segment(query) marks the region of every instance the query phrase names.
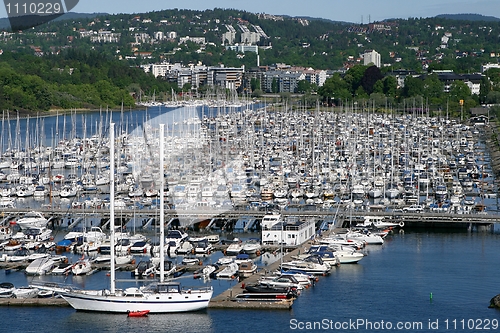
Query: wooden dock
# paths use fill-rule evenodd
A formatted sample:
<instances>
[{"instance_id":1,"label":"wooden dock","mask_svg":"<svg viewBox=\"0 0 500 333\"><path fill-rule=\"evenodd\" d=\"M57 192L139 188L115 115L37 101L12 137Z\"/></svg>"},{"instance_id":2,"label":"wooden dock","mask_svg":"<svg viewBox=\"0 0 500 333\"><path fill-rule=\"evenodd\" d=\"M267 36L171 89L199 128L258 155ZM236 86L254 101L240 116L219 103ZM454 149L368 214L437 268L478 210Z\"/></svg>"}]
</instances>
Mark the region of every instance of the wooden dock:
<instances>
[{"instance_id":1,"label":"wooden dock","mask_svg":"<svg viewBox=\"0 0 500 333\"><path fill-rule=\"evenodd\" d=\"M234 309L277 309L286 310L291 308L293 304L293 300L274 301L270 302L262 301L244 301L236 300L235 296L245 291L244 286L256 283L264 275L268 272L279 270L280 260L277 261L262 269L246 279L240 280L238 284L230 288L212 299L209 304L209 309L225 309L229 308ZM312 246L312 242L307 242L285 254L283 261L291 260L291 257L300 254L301 249Z\"/></svg>"}]
</instances>

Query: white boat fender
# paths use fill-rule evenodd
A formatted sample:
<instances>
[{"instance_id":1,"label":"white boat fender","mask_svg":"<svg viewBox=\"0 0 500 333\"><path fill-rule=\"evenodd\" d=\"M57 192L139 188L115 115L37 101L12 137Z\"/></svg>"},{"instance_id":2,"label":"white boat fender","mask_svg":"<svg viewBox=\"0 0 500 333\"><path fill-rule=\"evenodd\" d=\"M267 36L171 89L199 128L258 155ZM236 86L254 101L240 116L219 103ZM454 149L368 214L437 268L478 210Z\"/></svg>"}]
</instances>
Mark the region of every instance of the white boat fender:
<instances>
[{"instance_id":1,"label":"white boat fender","mask_svg":"<svg viewBox=\"0 0 500 333\"><path fill-rule=\"evenodd\" d=\"M404 225L405 225L403 221L402 220L399 224L400 227L404 227Z\"/></svg>"}]
</instances>

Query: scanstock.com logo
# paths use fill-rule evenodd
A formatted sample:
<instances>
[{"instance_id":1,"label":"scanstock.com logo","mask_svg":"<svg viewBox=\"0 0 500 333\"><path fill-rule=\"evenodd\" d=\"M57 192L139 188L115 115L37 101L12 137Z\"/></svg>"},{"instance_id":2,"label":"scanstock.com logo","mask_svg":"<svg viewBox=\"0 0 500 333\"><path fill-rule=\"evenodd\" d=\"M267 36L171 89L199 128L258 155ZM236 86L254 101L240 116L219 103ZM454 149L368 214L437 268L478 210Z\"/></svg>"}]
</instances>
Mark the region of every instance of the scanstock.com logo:
<instances>
[{"instance_id":1,"label":"scanstock.com logo","mask_svg":"<svg viewBox=\"0 0 500 333\"><path fill-rule=\"evenodd\" d=\"M4 0L5 7L12 31L24 30L38 26L46 23L57 18L70 11L78 4L79 0L30 0L26 1L20 0Z\"/></svg>"}]
</instances>

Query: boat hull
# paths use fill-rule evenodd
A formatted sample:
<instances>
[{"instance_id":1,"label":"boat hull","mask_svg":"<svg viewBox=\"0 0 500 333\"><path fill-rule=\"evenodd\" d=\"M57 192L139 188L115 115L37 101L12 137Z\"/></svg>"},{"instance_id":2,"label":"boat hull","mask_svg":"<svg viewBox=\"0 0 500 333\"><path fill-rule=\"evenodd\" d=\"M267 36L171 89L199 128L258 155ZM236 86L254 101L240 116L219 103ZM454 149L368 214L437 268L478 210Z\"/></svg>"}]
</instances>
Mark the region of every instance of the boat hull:
<instances>
[{"instance_id":1,"label":"boat hull","mask_svg":"<svg viewBox=\"0 0 500 333\"><path fill-rule=\"evenodd\" d=\"M76 311L82 311L116 313L128 313L134 311L143 311L146 309L151 313L168 313L197 311L207 308L212 295L212 291L209 292L197 293L198 292L177 294L154 294L137 297L105 295L90 295L74 292L61 295Z\"/></svg>"}]
</instances>

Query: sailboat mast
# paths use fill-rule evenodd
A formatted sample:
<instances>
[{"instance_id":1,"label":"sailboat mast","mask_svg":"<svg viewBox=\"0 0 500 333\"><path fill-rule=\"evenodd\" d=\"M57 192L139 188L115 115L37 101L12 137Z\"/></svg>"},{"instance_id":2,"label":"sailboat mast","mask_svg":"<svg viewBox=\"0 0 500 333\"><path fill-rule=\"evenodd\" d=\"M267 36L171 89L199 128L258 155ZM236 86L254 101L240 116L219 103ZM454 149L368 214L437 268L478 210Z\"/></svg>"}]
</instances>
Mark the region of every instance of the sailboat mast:
<instances>
[{"instance_id":1,"label":"sailboat mast","mask_svg":"<svg viewBox=\"0 0 500 333\"><path fill-rule=\"evenodd\" d=\"M164 124L160 124L160 131L159 136L160 144L160 153L159 157L160 161L159 165L160 171L159 169L160 183L160 282L164 282L164 244L165 240L164 233L164 186L165 179L164 174Z\"/></svg>"},{"instance_id":2,"label":"sailboat mast","mask_svg":"<svg viewBox=\"0 0 500 333\"><path fill-rule=\"evenodd\" d=\"M114 204L114 171L115 167L114 146L115 142L114 135L114 123L110 123L110 250L111 254L110 271L110 293L115 295L115 232L114 223L115 219Z\"/></svg>"}]
</instances>

